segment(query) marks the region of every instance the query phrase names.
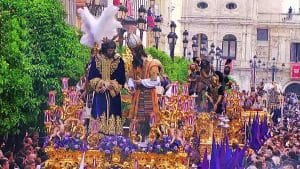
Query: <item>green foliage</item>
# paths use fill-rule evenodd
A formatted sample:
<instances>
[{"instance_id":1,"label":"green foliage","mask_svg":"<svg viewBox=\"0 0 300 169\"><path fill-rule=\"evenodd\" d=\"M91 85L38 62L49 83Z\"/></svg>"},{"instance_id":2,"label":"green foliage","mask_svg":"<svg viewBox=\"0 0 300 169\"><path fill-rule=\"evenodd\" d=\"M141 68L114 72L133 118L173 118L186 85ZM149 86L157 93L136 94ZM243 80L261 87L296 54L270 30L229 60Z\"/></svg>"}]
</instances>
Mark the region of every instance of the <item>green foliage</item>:
<instances>
[{"instance_id":1,"label":"green foliage","mask_svg":"<svg viewBox=\"0 0 300 169\"><path fill-rule=\"evenodd\" d=\"M172 62L172 61L169 55L168 55L163 51L158 50L155 48L147 48L146 51L149 54L154 58L160 60L160 61L164 67L165 74L167 74L169 78L173 81L178 81L182 83L187 81L188 71L188 66L190 63L190 62L181 57L175 57L174 62Z\"/></svg>"},{"instance_id":2,"label":"green foliage","mask_svg":"<svg viewBox=\"0 0 300 169\"><path fill-rule=\"evenodd\" d=\"M29 38L28 31L26 28L26 22L24 18L15 16L11 11L4 10L0 10L0 30L1 37L0 42L0 112L0 135L9 131L18 132L16 126L29 123L34 115L32 112L38 110L37 99L32 98L33 94L32 82L33 80L29 73L30 67L30 60L32 57L32 53L28 50L29 46L27 39Z\"/></svg>"},{"instance_id":3,"label":"green foliage","mask_svg":"<svg viewBox=\"0 0 300 169\"><path fill-rule=\"evenodd\" d=\"M123 46L119 46L118 44L116 51L118 53L121 55L124 53L126 48Z\"/></svg>"},{"instance_id":4,"label":"green foliage","mask_svg":"<svg viewBox=\"0 0 300 169\"><path fill-rule=\"evenodd\" d=\"M89 51L80 44L77 32L64 21L65 13L60 0L1 0L0 5L0 74L0 134L7 132L15 131L15 127L33 124L36 124L38 115L42 115L42 110L46 108L47 94L50 90L56 90L60 91L60 78L65 76L70 78L71 86L75 84L84 72L85 65L89 58Z\"/></svg>"}]
</instances>

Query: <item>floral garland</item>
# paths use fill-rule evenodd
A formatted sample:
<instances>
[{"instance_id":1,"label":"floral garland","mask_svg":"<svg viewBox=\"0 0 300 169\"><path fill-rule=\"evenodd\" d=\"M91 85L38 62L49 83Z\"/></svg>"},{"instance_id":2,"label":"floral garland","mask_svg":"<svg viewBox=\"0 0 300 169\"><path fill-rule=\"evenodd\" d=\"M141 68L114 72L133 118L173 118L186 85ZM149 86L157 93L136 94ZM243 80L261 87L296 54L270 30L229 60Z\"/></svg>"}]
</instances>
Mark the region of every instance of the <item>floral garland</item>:
<instances>
[{"instance_id":1,"label":"floral garland","mask_svg":"<svg viewBox=\"0 0 300 169\"><path fill-rule=\"evenodd\" d=\"M164 154L168 152L178 152L179 150L179 146L181 146L181 142L177 140L176 139L173 143L170 136L164 135L162 139L156 139L151 143L148 144L147 149L146 151L149 152L153 153Z\"/></svg>"},{"instance_id":2,"label":"floral garland","mask_svg":"<svg viewBox=\"0 0 300 169\"><path fill-rule=\"evenodd\" d=\"M107 136L101 139L99 143L98 147L100 151L104 151L107 154L112 154L113 152L113 148L116 147L120 148L121 150L122 155L123 155L127 157L133 152L137 150L137 146L135 144L134 145L130 139L120 135L117 135L113 136Z\"/></svg>"},{"instance_id":3,"label":"floral garland","mask_svg":"<svg viewBox=\"0 0 300 169\"><path fill-rule=\"evenodd\" d=\"M85 151L88 149L88 145L87 145L86 141L82 140L78 137L71 137L71 136L67 134L67 135L60 137L57 136L51 139L51 141L49 137L47 137L44 143L44 147L50 146L52 141L53 143L53 148L56 149L65 148L63 149L74 151L76 150Z\"/></svg>"}]
</instances>

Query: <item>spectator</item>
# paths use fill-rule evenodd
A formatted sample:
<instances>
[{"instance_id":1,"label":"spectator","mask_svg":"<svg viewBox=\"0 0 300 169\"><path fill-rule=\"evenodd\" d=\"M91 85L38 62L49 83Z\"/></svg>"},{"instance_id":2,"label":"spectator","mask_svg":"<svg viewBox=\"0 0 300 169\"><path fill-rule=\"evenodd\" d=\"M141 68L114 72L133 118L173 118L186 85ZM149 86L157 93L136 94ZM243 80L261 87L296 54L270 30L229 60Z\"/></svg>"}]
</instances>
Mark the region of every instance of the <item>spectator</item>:
<instances>
[{"instance_id":1,"label":"spectator","mask_svg":"<svg viewBox=\"0 0 300 169\"><path fill-rule=\"evenodd\" d=\"M0 162L1 169L9 169L9 163L7 158L2 158L1 157Z\"/></svg>"}]
</instances>

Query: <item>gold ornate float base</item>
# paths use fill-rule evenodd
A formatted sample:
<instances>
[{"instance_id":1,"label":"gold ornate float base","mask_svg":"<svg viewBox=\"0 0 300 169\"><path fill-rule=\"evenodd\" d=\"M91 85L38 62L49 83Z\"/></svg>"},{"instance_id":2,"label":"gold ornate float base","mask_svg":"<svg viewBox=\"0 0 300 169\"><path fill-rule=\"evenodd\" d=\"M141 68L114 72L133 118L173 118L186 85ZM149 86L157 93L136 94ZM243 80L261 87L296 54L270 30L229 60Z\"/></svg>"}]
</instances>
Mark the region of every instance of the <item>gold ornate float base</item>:
<instances>
[{"instance_id":1,"label":"gold ornate float base","mask_svg":"<svg viewBox=\"0 0 300 169\"><path fill-rule=\"evenodd\" d=\"M108 157L105 153L98 150L89 150L85 152L85 158L84 163L86 168L109 169L113 168L126 169L147 169L151 168L162 169L187 169L188 161L187 154L182 151L175 153L160 154L140 152L135 152L131 154L132 155L125 160L121 160L121 154L119 149L114 149L114 153ZM62 149L56 150L52 148L47 148L47 153L49 156L49 160L46 161L45 168L48 169L78 169L80 165L83 155L83 153L79 151L69 151Z\"/></svg>"}]
</instances>

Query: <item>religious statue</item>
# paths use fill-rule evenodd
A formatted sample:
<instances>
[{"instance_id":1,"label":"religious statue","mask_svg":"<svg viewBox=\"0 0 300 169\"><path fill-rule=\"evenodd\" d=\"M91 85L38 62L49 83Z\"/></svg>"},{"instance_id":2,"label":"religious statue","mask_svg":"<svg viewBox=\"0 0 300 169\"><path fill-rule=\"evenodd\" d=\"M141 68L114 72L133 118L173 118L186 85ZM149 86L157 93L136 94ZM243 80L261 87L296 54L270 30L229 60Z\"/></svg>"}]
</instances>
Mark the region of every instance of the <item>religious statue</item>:
<instances>
[{"instance_id":1,"label":"religious statue","mask_svg":"<svg viewBox=\"0 0 300 169\"><path fill-rule=\"evenodd\" d=\"M212 77L212 81L211 86L208 90L206 94L207 97L211 106L213 112L217 112L215 113L220 114L223 112L223 106L224 90L224 86L222 85L223 79L223 75L221 72L217 71L215 71L215 73Z\"/></svg>"},{"instance_id":2,"label":"religious statue","mask_svg":"<svg viewBox=\"0 0 300 169\"><path fill-rule=\"evenodd\" d=\"M90 129L96 127L97 127L100 133L104 132L104 134L111 134L113 131L102 131L105 129L110 129L115 131L115 129L111 129L112 124L116 123L116 116L120 117L122 116L121 107L121 100L120 91L124 86L126 79L124 62L120 55L115 52L116 46L115 42L112 39L118 35L118 28L122 28L122 24L117 20L115 16L120 8L113 6L107 6L100 17L96 17L90 13L89 9L86 7L78 9L78 12L82 22L81 29L83 35L80 40L81 44L91 48L91 61L86 65L87 92L89 96L86 102L87 111L91 111L92 120L94 120L90 125ZM105 119L98 120L103 114ZM102 124L97 125L97 122L101 122ZM114 123L110 121L114 119ZM97 126L103 126L100 128Z\"/></svg>"},{"instance_id":3,"label":"religious statue","mask_svg":"<svg viewBox=\"0 0 300 169\"><path fill-rule=\"evenodd\" d=\"M197 79L200 73L199 73L198 69L198 65L194 63L193 63L189 65L189 74L188 78L189 84L189 95L196 94L197 90Z\"/></svg>"},{"instance_id":4,"label":"religious statue","mask_svg":"<svg viewBox=\"0 0 300 169\"><path fill-rule=\"evenodd\" d=\"M204 111L207 110L207 101L206 96L205 94L211 83L211 79L213 70L211 66L209 61L205 59L202 59L200 65L200 74L197 79L197 92L198 98L196 98L196 104L201 106L199 108L200 111Z\"/></svg>"},{"instance_id":5,"label":"religious statue","mask_svg":"<svg viewBox=\"0 0 300 169\"><path fill-rule=\"evenodd\" d=\"M122 112L121 111L121 100L120 91L124 85L126 80L124 62L119 54L115 53L116 46L115 42L110 40L102 44L101 51L98 56L92 59L91 66L89 73L88 78L91 87L95 92L93 100L92 109L92 117L96 119L100 117L105 112L108 118L112 115L117 116L121 116Z\"/></svg>"},{"instance_id":6,"label":"religious statue","mask_svg":"<svg viewBox=\"0 0 300 169\"><path fill-rule=\"evenodd\" d=\"M160 75L162 74L163 68L161 64L158 60L148 57L143 48L142 43L140 39L137 35L133 34L129 34L127 43L133 55L132 68L131 72L129 73L128 86L133 96L132 99L132 105L129 114L129 119L135 119L137 123L137 133L143 137L144 141L149 134L150 130L150 124L149 126L150 119L150 115L153 114L157 117L159 109L158 100L156 90L156 86L159 86L161 82Z\"/></svg>"}]
</instances>

